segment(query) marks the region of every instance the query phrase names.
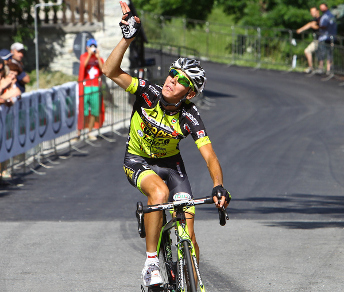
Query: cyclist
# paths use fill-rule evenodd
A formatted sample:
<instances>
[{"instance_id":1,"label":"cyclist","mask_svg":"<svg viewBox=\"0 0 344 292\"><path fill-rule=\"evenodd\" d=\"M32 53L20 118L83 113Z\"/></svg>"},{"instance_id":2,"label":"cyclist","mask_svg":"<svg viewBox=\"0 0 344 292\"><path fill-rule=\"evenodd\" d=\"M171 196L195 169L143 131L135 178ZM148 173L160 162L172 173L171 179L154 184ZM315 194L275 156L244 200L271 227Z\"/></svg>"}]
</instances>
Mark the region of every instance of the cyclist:
<instances>
[{"instance_id":1,"label":"cyclist","mask_svg":"<svg viewBox=\"0 0 344 292\"><path fill-rule=\"evenodd\" d=\"M202 91L206 81L205 72L198 61L185 58L180 58L172 64L167 79L162 87L151 83L147 80L138 79L127 74L120 67L124 54L140 29L140 20L137 16L133 16L128 6L125 2L120 1L123 15L120 25L124 36L107 59L103 67L103 73L128 92L137 95L134 103L124 161L124 169L130 183L136 187L147 196L149 205L165 203L171 200L175 193L184 192L191 194L191 189L180 153L178 145L180 140L191 134L208 167L214 185L213 196L220 190L222 197L219 202L214 196L215 203L218 208L227 207L231 196L223 186L223 179L222 170L196 107L189 100ZM149 286L157 285L162 283L157 254L157 247L160 230L162 226L162 212L154 212L145 215L146 245L147 258L142 273L144 285ZM196 250L197 258L199 258L199 250L194 231L194 208L187 209L187 222L189 232Z\"/></svg>"}]
</instances>

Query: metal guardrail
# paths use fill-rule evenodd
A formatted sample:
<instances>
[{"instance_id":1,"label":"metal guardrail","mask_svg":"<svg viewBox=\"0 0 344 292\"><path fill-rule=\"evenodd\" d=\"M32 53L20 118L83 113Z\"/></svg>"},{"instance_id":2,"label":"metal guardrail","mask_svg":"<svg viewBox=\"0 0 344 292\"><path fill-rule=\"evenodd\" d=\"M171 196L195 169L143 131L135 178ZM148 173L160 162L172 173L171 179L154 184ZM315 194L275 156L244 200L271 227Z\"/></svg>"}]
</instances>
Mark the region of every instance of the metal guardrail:
<instances>
[{"instance_id":1,"label":"metal guardrail","mask_svg":"<svg viewBox=\"0 0 344 292\"><path fill-rule=\"evenodd\" d=\"M26 152L11 158L1 164L1 171L6 170L12 175L12 179L18 176L33 172L44 176L44 171L38 170L41 168L52 168L55 164L59 164L58 159L67 159L76 152L87 153L83 148L87 144L96 147L98 146L96 141L89 141L86 135L89 130L82 130L79 139L77 130L53 140L43 142ZM111 143L116 141L113 136L118 135L126 137L127 133L120 133L119 130L123 128L127 128L129 124L129 120L132 111L132 107L129 103L129 94L119 87L113 82L100 82L99 92L103 97L105 108L105 113L104 122L101 128L95 129L90 133L97 135L100 139L104 139ZM11 180L4 181L0 175L0 181L11 185ZM83 96L78 97L83 100Z\"/></svg>"}]
</instances>

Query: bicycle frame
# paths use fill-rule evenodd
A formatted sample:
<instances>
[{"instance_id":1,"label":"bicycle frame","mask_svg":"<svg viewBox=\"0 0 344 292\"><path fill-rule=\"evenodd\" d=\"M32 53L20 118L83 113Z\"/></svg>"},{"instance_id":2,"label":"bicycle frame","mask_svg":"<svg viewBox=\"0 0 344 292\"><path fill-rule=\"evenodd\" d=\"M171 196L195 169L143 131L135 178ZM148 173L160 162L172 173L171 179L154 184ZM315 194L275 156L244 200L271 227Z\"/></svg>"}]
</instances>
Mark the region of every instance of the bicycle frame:
<instances>
[{"instance_id":1,"label":"bicycle frame","mask_svg":"<svg viewBox=\"0 0 344 292\"><path fill-rule=\"evenodd\" d=\"M157 250L159 256L161 244L164 233L167 233L168 238L170 238L170 230L174 227L177 240L176 244L177 248L177 260L179 268L178 271L178 283L176 283L176 287L177 291L183 292L185 291L184 282L184 275L182 267L184 266L185 256L183 251L184 247L183 243L186 242L191 254L191 257L198 280L199 286L201 292L205 292L205 288L203 283L201 277L197 261L197 258L195 249L188 231L185 215L185 212L183 211L183 207L176 209L175 211L176 215L168 222L162 227L160 234ZM165 249L167 248L171 254L169 260L172 261L171 239L168 244L165 243ZM170 275L167 276L170 278ZM166 216L166 214L163 215Z\"/></svg>"},{"instance_id":2,"label":"bicycle frame","mask_svg":"<svg viewBox=\"0 0 344 292\"><path fill-rule=\"evenodd\" d=\"M137 207L136 216L138 220L138 230L141 237L145 237L144 222L143 214L158 211L163 211L164 224L161 229L157 249L158 256L163 248L164 263L168 272L168 282L162 287L159 288L164 290L148 289L150 291L185 292L186 287L184 287L184 273L184 265L187 264L187 274L192 280L188 281L188 285L192 286L191 291L196 291L196 288L194 278L194 271L196 274L199 288L201 292L205 292L206 291L200 275L195 249L188 231L184 208L200 204L209 204L213 203L213 197L203 197L205 198L193 199L189 198L163 204L147 206L143 206L141 202L137 202ZM174 265L175 263L172 258L172 247L170 235L170 230L174 227L175 229L175 234L177 239L176 243L177 251L177 280L175 274ZM220 225L224 225L228 216L224 208L219 210ZM172 219L167 222L165 210L173 210L174 212Z\"/></svg>"}]
</instances>

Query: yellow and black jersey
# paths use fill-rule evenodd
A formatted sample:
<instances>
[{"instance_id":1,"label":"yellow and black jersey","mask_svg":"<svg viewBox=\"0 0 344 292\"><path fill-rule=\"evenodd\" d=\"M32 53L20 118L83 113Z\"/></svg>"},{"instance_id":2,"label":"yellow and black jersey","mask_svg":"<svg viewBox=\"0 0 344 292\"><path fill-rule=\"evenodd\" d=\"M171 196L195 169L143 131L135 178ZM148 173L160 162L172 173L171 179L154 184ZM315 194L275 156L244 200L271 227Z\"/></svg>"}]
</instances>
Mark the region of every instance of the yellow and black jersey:
<instances>
[{"instance_id":1,"label":"yellow and black jersey","mask_svg":"<svg viewBox=\"0 0 344 292\"><path fill-rule=\"evenodd\" d=\"M138 155L143 157L160 158L169 157L179 153L179 141L191 134L198 148L204 145L211 143L196 106L192 102L188 101L183 102L181 107L175 112L164 111L160 104L160 98L162 89L160 86L153 84L146 80L139 79L133 77L132 82L126 91L136 95L136 99L133 108L127 144L127 151L132 154Z\"/></svg>"}]
</instances>

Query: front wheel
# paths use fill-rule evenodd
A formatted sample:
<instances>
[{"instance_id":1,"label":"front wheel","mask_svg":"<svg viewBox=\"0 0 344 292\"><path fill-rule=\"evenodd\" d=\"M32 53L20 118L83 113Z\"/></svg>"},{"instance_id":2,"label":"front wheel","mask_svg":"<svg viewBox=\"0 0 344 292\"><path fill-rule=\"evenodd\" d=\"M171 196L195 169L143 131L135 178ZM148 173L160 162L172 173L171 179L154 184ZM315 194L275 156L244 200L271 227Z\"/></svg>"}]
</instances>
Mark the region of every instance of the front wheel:
<instances>
[{"instance_id":1,"label":"front wheel","mask_svg":"<svg viewBox=\"0 0 344 292\"><path fill-rule=\"evenodd\" d=\"M184 270L186 272L185 275L185 279L187 284L188 290L188 291L193 292L197 292L197 290L195 282L194 272L189 245L187 241L184 241L183 244L183 248L185 264L186 266Z\"/></svg>"}]
</instances>

